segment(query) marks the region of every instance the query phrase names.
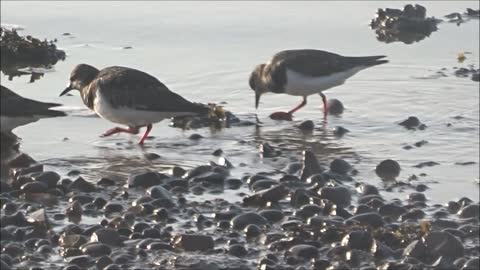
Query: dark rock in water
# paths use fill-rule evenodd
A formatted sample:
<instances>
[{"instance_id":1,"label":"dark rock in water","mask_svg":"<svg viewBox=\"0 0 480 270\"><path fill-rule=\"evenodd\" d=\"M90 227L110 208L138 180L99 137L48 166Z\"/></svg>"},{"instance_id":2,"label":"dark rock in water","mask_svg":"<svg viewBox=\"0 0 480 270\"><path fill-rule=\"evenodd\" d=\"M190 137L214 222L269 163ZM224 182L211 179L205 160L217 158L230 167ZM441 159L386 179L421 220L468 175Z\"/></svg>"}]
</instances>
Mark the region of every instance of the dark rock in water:
<instances>
[{"instance_id":1,"label":"dark rock in water","mask_svg":"<svg viewBox=\"0 0 480 270\"><path fill-rule=\"evenodd\" d=\"M192 182L196 182L205 183L209 185L218 185L223 186L224 184L225 176L219 173L213 172L209 172L192 178L191 180Z\"/></svg>"},{"instance_id":2,"label":"dark rock in water","mask_svg":"<svg viewBox=\"0 0 480 270\"><path fill-rule=\"evenodd\" d=\"M279 155L279 151L276 151L269 143L265 142L260 145L260 152L262 157L265 158L270 158L275 157Z\"/></svg>"},{"instance_id":3,"label":"dark rock in water","mask_svg":"<svg viewBox=\"0 0 480 270\"><path fill-rule=\"evenodd\" d=\"M471 75L471 80L477 82L479 82L480 80L480 71L478 71L474 73Z\"/></svg>"},{"instance_id":4,"label":"dark rock in water","mask_svg":"<svg viewBox=\"0 0 480 270\"><path fill-rule=\"evenodd\" d=\"M362 214L356 215L348 219L349 221L353 221L358 222L362 225L367 225L375 228L382 227L385 223L383 219L379 214L375 213L366 213Z\"/></svg>"},{"instance_id":5,"label":"dark rock in water","mask_svg":"<svg viewBox=\"0 0 480 270\"><path fill-rule=\"evenodd\" d=\"M235 190L240 188L243 184L243 182L239 179L234 178L230 178L225 180L225 188L231 189Z\"/></svg>"},{"instance_id":6,"label":"dark rock in water","mask_svg":"<svg viewBox=\"0 0 480 270\"><path fill-rule=\"evenodd\" d=\"M115 185L115 181L109 178L102 177L97 183L98 185L107 186L111 186Z\"/></svg>"},{"instance_id":7,"label":"dark rock in water","mask_svg":"<svg viewBox=\"0 0 480 270\"><path fill-rule=\"evenodd\" d=\"M145 153L144 155L146 159L151 160L155 160L159 158L161 158L161 156L155 153Z\"/></svg>"},{"instance_id":8,"label":"dark rock in water","mask_svg":"<svg viewBox=\"0 0 480 270\"><path fill-rule=\"evenodd\" d=\"M191 140L199 140L203 138L205 138L201 135L196 133L192 134L189 136L190 141Z\"/></svg>"},{"instance_id":9,"label":"dark rock in water","mask_svg":"<svg viewBox=\"0 0 480 270\"><path fill-rule=\"evenodd\" d=\"M401 216L407 212L408 211L404 208L400 206L398 206L394 204L385 204L380 207L378 213L379 211L379 214L385 217L394 217L392 218L397 219Z\"/></svg>"},{"instance_id":10,"label":"dark rock in water","mask_svg":"<svg viewBox=\"0 0 480 270\"><path fill-rule=\"evenodd\" d=\"M33 177L35 181L38 181L44 183L48 186L49 189L52 189L56 187L57 183L60 179L61 178L59 174L55 172L51 171L47 171L39 174L34 177Z\"/></svg>"},{"instance_id":11,"label":"dark rock in water","mask_svg":"<svg viewBox=\"0 0 480 270\"><path fill-rule=\"evenodd\" d=\"M473 258L469 260L465 263L461 269L462 270L475 270L480 269L480 260L477 256L477 258Z\"/></svg>"},{"instance_id":12,"label":"dark rock in water","mask_svg":"<svg viewBox=\"0 0 480 270\"><path fill-rule=\"evenodd\" d=\"M203 165L201 166L195 167L195 168L189 171L186 177L188 179L190 179L203 174L213 171L214 167L210 165Z\"/></svg>"},{"instance_id":13,"label":"dark rock in water","mask_svg":"<svg viewBox=\"0 0 480 270\"><path fill-rule=\"evenodd\" d=\"M248 224L250 225L247 225L245 229L244 229L246 237L250 238L257 237L261 234L261 230L257 225L253 224Z\"/></svg>"},{"instance_id":14,"label":"dark rock in water","mask_svg":"<svg viewBox=\"0 0 480 270\"><path fill-rule=\"evenodd\" d=\"M409 201L414 202L423 202L427 201L427 199L425 195L426 194L420 193L410 193L408 197Z\"/></svg>"},{"instance_id":15,"label":"dark rock in water","mask_svg":"<svg viewBox=\"0 0 480 270\"><path fill-rule=\"evenodd\" d=\"M338 137L342 137L344 135L349 132L349 130L343 127L339 126L337 127L336 127L334 131L334 135Z\"/></svg>"},{"instance_id":16,"label":"dark rock in water","mask_svg":"<svg viewBox=\"0 0 480 270\"><path fill-rule=\"evenodd\" d=\"M404 250L403 252L403 256L409 256L420 260L424 260L427 254L427 249L424 244L421 240L415 240L409 244Z\"/></svg>"},{"instance_id":17,"label":"dark rock in water","mask_svg":"<svg viewBox=\"0 0 480 270\"><path fill-rule=\"evenodd\" d=\"M426 167L430 167L438 165L440 165L439 163L432 161L428 161L426 162L422 162L418 164L413 166L413 167L420 168Z\"/></svg>"},{"instance_id":18,"label":"dark rock in water","mask_svg":"<svg viewBox=\"0 0 480 270\"><path fill-rule=\"evenodd\" d=\"M229 246L228 253L230 255L238 257L243 257L247 255L248 253L244 246L238 244L234 244L234 245Z\"/></svg>"},{"instance_id":19,"label":"dark rock in water","mask_svg":"<svg viewBox=\"0 0 480 270\"><path fill-rule=\"evenodd\" d=\"M174 248L182 249L186 251L205 251L210 250L214 248L214 241L211 236L195 234L182 234L174 237L173 243Z\"/></svg>"},{"instance_id":20,"label":"dark rock in water","mask_svg":"<svg viewBox=\"0 0 480 270\"><path fill-rule=\"evenodd\" d=\"M344 110L344 108L343 104L340 100L336 99L329 99L327 103L327 108L328 114L337 115L342 114Z\"/></svg>"},{"instance_id":21,"label":"dark rock in water","mask_svg":"<svg viewBox=\"0 0 480 270\"><path fill-rule=\"evenodd\" d=\"M460 218L477 218L478 220L480 213L480 205L478 204L470 204L472 205L468 205L462 208L459 213L458 212Z\"/></svg>"},{"instance_id":22,"label":"dark rock in water","mask_svg":"<svg viewBox=\"0 0 480 270\"><path fill-rule=\"evenodd\" d=\"M93 257L99 257L103 256L108 255L111 253L111 249L108 245L97 243L93 243L85 246L81 249L84 254Z\"/></svg>"},{"instance_id":23,"label":"dark rock in water","mask_svg":"<svg viewBox=\"0 0 480 270\"><path fill-rule=\"evenodd\" d=\"M223 150L222 149L218 149L216 150L211 154L214 156L220 157L223 153Z\"/></svg>"},{"instance_id":24,"label":"dark rock in water","mask_svg":"<svg viewBox=\"0 0 480 270\"><path fill-rule=\"evenodd\" d=\"M303 219L307 219L322 212L323 210L323 208L318 205L314 204L309 204L302 206L295 214L296 216Z\"/></svg>"},{"instance_id":25,"label":"dark rock in water","mask_svg":"<svg viewBox=\"0 0 480 270\"><path fill-rule=\"evenodd\" d=\"M405 120L399 123L399 125L403 126L408 129L413 129L417 127L421 124L420 120L416 117L414 116L410 116Z\"/></svg>"},{"instance_id":26,"label":"dark rock in water","mask_svg":"<svg viewBox=\"0 0 480 270\"><path fill-rule=\"evenodd\" d=\"M301 258L307 260L313 259L318 257L319 253L319 251L317 247L311 245L301 244L300 245L296 245L292 247L288 250L287 254L294 257Z\"/></svg>"},{"instance_id":27,"label":"dark rock in water","mask_svg":"<svg viewBox=\"0 0 480 270\"><path fill-rule=\"evenodd\" d=\"M265 218L256 213L251 212L247 212L239 215L235 217L231 220L231 223L232 229L237 230L241 230L245 229L248 225L253 224L259 226L263 226L267 224L268 222Z\"/></svg>"},{"instance_id":28,"label":"dark rock in water","mask_svg":"<svg viewBox=\"0 0 480 270\"><path fill-rule=\"evenodd\" d=\"M123 243L120 237L120 236L115 230L111 229L99 229L92 234L91 238L91 242L97 242L111 246L121 246Z\"/></svg>"},{"instance_id":29,"label":"dark rock in water","mask_svg":"<svg viewBox=\"0 0 480 270\"><path fill-rule=\"evenodd\" d=\"M369 252L373 254L374 253L375 253L377 248L375 238L374 240L372 236L369 232L365 231L353 231L348 234L342 239L341 243L343 246L347 246L352 249L357 249Z\"/></svg>"},{"instance_id":30,"label":"dark rock in water","mask_svg":"<svg viewBox=\"0 0 480 270\"><path fill-rule=\"evenodd\" d=\"M66 56L65 52L61 50L58 50L54 42L46 40L42 41L31 36L20 36L16 30L10 30L0 26L0 36L1 34L0 46L2 53L2 57L1 61L2 71L11 78L25 74L17 70L27 67L47 67L55 64L60 60L64 60Z\"/></svg>"},{"instance_id":31,"label":"dark rock in water","mask_svg":"<svg viewBox=\"0 0 480 270\"><path fill-rule=\"evenodd\" d=\"M422 40L426 37L430 36L431 33L437 30L437 25L441 20L436 19L433 17L426 17L426 8L418 4L414 6L409 4L405 6L403 10L385 8L387 9L378 9L376 18L371 21L370 25L371 29L375 30L377 40L382 42L389 43L400 41L406 44L411 44Z\"/></svg>"},{"instance_id":32,"label":"dark rock in water","mask_svg":"<svg viewBox=\"0 0 480 270\"><path fill-rule=\"evenodd\" d=\"M122 204L118 203L108 202L103 208L105 212L105 215L109 215L113 213L121 213L123 211L123 207Z\"/></svg>"},{"instance_id":33,"label":"dark rock in water","mask_svg":"<svg viewBox=\"0 0 480 270\"><path fill-rule=\"evenodd\" d=\"M429 254L436 257L442 256L443 257L454 259L464 256L465 249L461 241L451 234L447 232L442 232L437 231L431 232L424 238L424 243L427 249Z\"/></svg>"},{"instance_id":34,"label":"dark rock in water","mask_svg":"<svg viewBox=\"0 0 480 270\"><path fill-rule=\"evenodd\" d=\"M346 161L342 159L336 158L338 159L334 159L330 164L330 170L333 172L344 175L345 174L346 174L352 170L352 166Z\"/></svg>"},{"instance_id":35,"label":"dark rock in water","mask_svg":"<svg viewBox=\"0 0 480 270\"><path fill-rule=\"evenodd\" d=\"M346 207L350 205L351 201L351 196L350 191L348 188L344 187L323 187L319 192L320 198L328 199L340 207Z\"/></svg>"},{"instance_id":36,"label":"dark rock in water","mask_svg":"<svg viewBox=\"0 0 480 270\"><path fill-rule=\"evenodd\" d=\"M36 163L36 161L28 155L24 153L22 153L16 157L8 162L7 166L11 168L25 168L29 167L35 163Z\"/></svg>"},{"instance_id":37,"label":"dark rock in water","mask_svg":"<svg viewBox=\"0 0 480 270\"><path fill-rule=\"evenodd\" d=\"M166 199L172 201L173 201L173 198L169 191L159 185L149 188L146 192L146 194L155 199Z\"/></svg>"},{"instance_id":38,"label":"dark rock in water","mask_svg":"<svg viewBox=\"0 0 480 270\"><path fill-rule=\"evenodd\" d=\"M311 131L313 130L315 126L313 121L309 120L307 120L299 124L298 128L303 131Z\"/></svg>"},{"instance_id":39,"label":"dark rock in water","mask_svg":"<svg viewBox=\"0 0 480 270\"><path fill-rule=\"evenodd\" d=\"M91 183L86 181L86 180L81 177L78 177L75 181L70 184L68 188L69 191L78 190L76 191L84 192L88 193L93 192L96 190L95 186Z\"/></svg>"},{"instance_id":40,"label":"dark rock in water","mask_svg":"<svg viewBox=\"0 0 480 270\"><path fill-rule=\"evenodd\" d=\"M263 190L243 199L243 201L245 205L250 206L263 206L270 202L270 203L279 201L286 197L288 195L288 191L284 185L276 185L272 187L264 190ZM256 183L262 182L260 181L265 181L267 180L262 180L257 182Z\"/></svg>"},{"instance_id":41,"label":"dark rock in water","mask_svg":"<svg viewBox=\"0 0 480 270\"><path fill-rule=\"evenodd\" d=\"M321 173L324 171L324 168L320 165L318 160L313 152L306 150L303 153L303 163L301 175L301 180L304 181L308 178L314 174Z\"/></svg>"},{"instance_id":42,"label":"dark rock in water","mask_svg":"<svg viewBox=\"0 0 480 270\"><path fill-rule=\"evenodd\" d=\"M381 178L385 180L392 180L396 178L399 174L401 169L399 163L393 160L389 159L385 160L384 160L378 165L377 166L375 170L376 174Z\"/></svg>"},{"instance_id":43,"label":"dark rock in water","mask_svg":"<svg viewBox=\"0 0 480 270\"><path fill-rule=\"evenodd\" d=\"M25 193L42 193L47 192L48 188L48 187L45 183L39 182L30 182L23 185L22 185L20 189Z\"/></svg>"},{"instance_id":44,"label":"dark rock in water","mask_svg":"<svg viewBox=\"0 0 480 270\"><path fill-rule=\"evenodd\" d=\"M67 234L62 234L58 240L59 246L66 249L67 248L78 248L83 245L88 241L85 235L73 234L65 235Z\"/></svg>"},{"instance_id":45,"label":"dark rock in water","mask_svg":"<svg viewBox=\"0 0 480 270\"><path fill-rule=\"evenodd\" d=\"M369 184L362 184L358 187L357 188L358 192L362 194L363 196L370 195L379 195L379 191L378 191L377 187L374 186Z\"/></svg>"},{"instance_id":46,"label":"dark rock in water","mask_svg":"<svg viewBox=\"0 0 480 270\"><path fill-rule=\"evenodd\" d=\"M165 175L157 172L150 171L148 172L144 172L131 175L130 176L128 180L128 186L131 187L136 187L149 188L149 187L158 185L163 184L164 180L169 177Z\"/></svg>"},{"instance_id":47,"label":"dark rock in water","mask_svg":"<svg viewBox=\"0 0 480 270\"><path fill-rule=\"evenodd\" d=\"M172 169L172 175L175 177L183 177L187 172L186 170L178 166L174 166Z\"/></svg>"},{"instance_id":48,"label":"dark rock in water","mask_svg":"<svg viewBox=\"0 0 480 270\"><path fill-rule=\"evenodd\" d=\"M283 212L279 210L269 209L265 210L263 210L259 212L259 216L260 215L270 222L273 223L280 222L284 217L285 216Z\"/></svg>"}]
</instances>

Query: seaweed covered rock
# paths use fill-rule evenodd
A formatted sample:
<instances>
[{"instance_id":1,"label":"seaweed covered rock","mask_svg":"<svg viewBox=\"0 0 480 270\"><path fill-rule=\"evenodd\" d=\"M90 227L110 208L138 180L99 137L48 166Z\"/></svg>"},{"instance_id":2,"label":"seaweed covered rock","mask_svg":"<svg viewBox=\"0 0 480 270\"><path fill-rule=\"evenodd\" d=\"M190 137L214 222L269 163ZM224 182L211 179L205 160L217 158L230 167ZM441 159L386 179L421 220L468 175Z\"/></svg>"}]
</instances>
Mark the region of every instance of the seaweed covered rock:
<instances>
[{"instance_id":1,"label":"seaweed covered rock","mask_svg":"<svg viewBox=\"0 0 480 270\"><path fill-rule=\"evenodd\" d=\"M389 43L400 41L406 44L411 44L422 40L426 37L430 36L431 33L437 30L437 24L441 21L433 17L426 17L426 8L420 5L415 5L407 4L403 10L386 8L387 9L378 9L376 18L371 21L370 26L375 32L378 40L382 42Z\"/></svg>"},{"instance_id":2,"label":"seaweed covered rock","mask_svg":"<svg viewBox=\"0 0 480 270\"><path fill-rule=\"evenodd\" d=\"M10 80L14 77L28 74L31 75L31 81L33 81L41 76L42 72L32 71L36 68L41 70L44 69L48 69L60 60L65 60L66 55L64 51L58 50L53 41L41 40L28 35L24 36L19 35L16 30L0 27L0 43L1 57L1 69L4 74L8 76ZM32 72L21 71L25 68L30 68Z\"/></svg>"},{"instance_id":3,"label":"seaweed covered rock","mask_svg":"<svg viewBox=\"0 0 480 270\"><path fill-rule=\"evenodd\" d=\"M206 127L210 127L216 129L228 128L232 126L248 126L255 125L255 122L246 120L240 120L239 118L229 111L224 110L223 107L215 104L203 105L209 107L209 113L202 115L193 115L179 116L172 118L170 125L172 127L184 129L196 129Z\"/></svg>"}]
</instances>

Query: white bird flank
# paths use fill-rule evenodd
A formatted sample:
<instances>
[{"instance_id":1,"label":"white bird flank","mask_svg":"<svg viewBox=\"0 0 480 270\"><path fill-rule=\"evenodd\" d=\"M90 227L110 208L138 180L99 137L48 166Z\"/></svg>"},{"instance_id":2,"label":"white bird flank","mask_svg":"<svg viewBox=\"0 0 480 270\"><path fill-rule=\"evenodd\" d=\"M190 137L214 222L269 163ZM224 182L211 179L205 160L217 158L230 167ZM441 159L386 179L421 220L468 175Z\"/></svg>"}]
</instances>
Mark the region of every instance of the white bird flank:
<instances>
[{"instance_id":1,"label":"white bird flank","mask_svg":"<svg viewBox=\"0 0 480 270\"><path fill-rule=\"evenodd\" d=\"M345 81L347 79L354 75L361 70L367 68L367 66L360 66L341 72L334 73L327 76L313 77L299 73L287 68L286 72L287 82L284 88L285 92L290 95L297 96L308 96L313 94L317 94L330 88L343 84Z\"/></svg>"},{"instance_id":2,"label":"white bird flank","mask_svg":"<svg viewBox=\"0 0 480 270\"><path fill-rule=\"evenodd\" d=\"M124 106L115 108L107 101L109 99L103 98L101 89L98 89L94 103L94 111L101 117L112 122L125 125L131 127L138 127L156 123L168 118L171 118L177 116L193 114L188 112L163 112L142 110L138 110Z\"/></svg>"}]
</instances>

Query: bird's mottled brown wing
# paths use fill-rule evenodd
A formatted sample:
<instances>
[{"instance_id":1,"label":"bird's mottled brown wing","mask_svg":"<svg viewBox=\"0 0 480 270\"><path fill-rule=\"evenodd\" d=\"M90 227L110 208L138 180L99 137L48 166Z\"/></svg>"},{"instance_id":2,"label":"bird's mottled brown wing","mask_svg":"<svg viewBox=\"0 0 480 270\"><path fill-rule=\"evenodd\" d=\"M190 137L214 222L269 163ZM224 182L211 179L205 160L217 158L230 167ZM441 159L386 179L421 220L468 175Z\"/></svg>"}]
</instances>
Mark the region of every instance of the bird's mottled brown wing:
<instances>
[{"instance_id":1,"label":"bird's mottled brown wing","mask_svg":"<svg viewBox=\"0 0 480 270\"><path fill-rule=\"evenodd\" d=\"M320 50L288 50L277 53L273 58L271 62L272 66L276 66L280 68L286 68L307 75L314 77L321 76L326 76L336 72L340 72L350 69L351 65L346 59L346 58L340 55Z\"/></svg>"},{"instance_id":2,"label":"bird's mottled brown wing","mask_svg":"<svg viewBox=\"0 0 480 270\"><path fill-rule=\"evenodd\" d=\"M112 67L101 70L97 78L90 87L90 89L98 88L104 98L106 98L113 107L127 107L138 110L155 111L184 112L196 112L197 106L179 95L169 90L166 86L153 76L138 70L122 67Z\"/></svg>"}]
</instances>

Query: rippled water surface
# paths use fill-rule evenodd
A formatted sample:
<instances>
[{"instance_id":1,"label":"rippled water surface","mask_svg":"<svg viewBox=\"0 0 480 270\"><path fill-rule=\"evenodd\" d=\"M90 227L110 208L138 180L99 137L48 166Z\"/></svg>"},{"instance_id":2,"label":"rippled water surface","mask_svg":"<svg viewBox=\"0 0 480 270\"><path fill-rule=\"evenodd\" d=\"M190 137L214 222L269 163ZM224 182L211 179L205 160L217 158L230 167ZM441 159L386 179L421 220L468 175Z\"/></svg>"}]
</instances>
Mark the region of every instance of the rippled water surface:
<instances>
[{"instance_id":1,"label":"rippled water surface","mask_svg":"<svg viewBox=\"0 0 480 270\"><path fill-rule=\"evenodd\" d=\"M69 116L64 118L47 119L15 130L22 139L22 150L59 171L80 170L90 180L95 181L106 175L126 176L132 171L147 168L167 170L173 165L192 167L215 159L210 153L221 147L237 168L232 172L240 177L244 172L271 171L284 168L292 157L299 157L302 150L311 148L325 164L336 157L344 157L360 171L357 179L377 184L381 181L374 173L375 164L388 157L397 160L402 166L401 180L406 180L413 174L427 173L418 180L429 184L428 199L441 202L464 196L479 198L479 84L468 79L452 76L437 78L430 77L440 69L447 68L446 74L452 73L455 66L479 65L479 21L475 20L461 25L442 23L439 30L420 42L409 45L398 43L385 44L378 41L368 25L377 8L394 7L400 8L407 3L397 2L189 2L170 3L166 2L1 2L1 22L26 28L21 33L49 39L57 38L59 47L67 52L67 60L57 64L54 70L32 84L26 76L9 80L2 74L2 84L24 96L36 99L62 103ZM254 113L258 113L263 127L238 127L216 131L208 129L185 131L168 127L168 120L154 126L151 138L143 149L135 145L138 137L126 135L99 138L100 133L113 126L109 122L93 116L83 105L78 95L59 98L59 94L65 86L71 70L77 63L87 63L100 68L115 65L137 68L154 75L176 92L191 100L202 102L226 102L226 108L241 117L254 119ZM338 98L347 108L341 117L329 116L326 123L322 122L321 100L319 96L309 97L309 104L296 115L293 122L275 122L267 118L272 111L289 109L301 101L298 97L279 95L265 95L259 111L254 110L253 93L248 86L248 76L255 65L266 60L277 51L294 48L316 48L348 55L388 55L390 63L360 72L344 85L327 91L327 98ZM468 7L478 9L478 2L424 2L428 16L440 17L452 12L462 12ZM284 156L276 160L260 159L257 148L264 140L283 150ZM429 127L423 131L409 131L396 124L411 115L415 115ZM317 126L312 134L301 133L294 125L310 118ZM334 137L332 131L338 125L351 131L342 138ZM435 161L441 165L419 169L412 166L425 161ZM429 141L425 146L408 150L402 148L422 140ZM471 52L463 64L456 63L459 51ZM187 139L191 133L201 133L205 138L197 142ZM152 152L161 155L160 159L149 161L143 155ZM463 162L476 162L472 165L455 165Z\"/></svg>"}]
</instances>

